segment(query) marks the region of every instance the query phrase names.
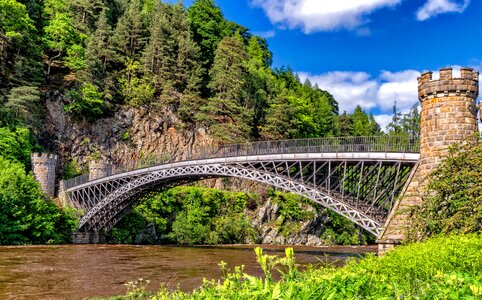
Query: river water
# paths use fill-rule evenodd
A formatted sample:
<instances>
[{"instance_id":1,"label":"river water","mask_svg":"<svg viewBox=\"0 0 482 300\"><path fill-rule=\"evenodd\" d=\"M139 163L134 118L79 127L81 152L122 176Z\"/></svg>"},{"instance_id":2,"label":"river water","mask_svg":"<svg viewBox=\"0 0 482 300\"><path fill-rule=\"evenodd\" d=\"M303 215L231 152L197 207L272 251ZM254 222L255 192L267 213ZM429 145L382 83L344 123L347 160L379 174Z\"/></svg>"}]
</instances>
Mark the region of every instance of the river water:
<instances>
[{"instance_id":1,"label":"river water","mask_svg":"<svg viewBox=\"0 0 482 300\"><path fill-rule=\"evenodd\" d=\"M66 245L64 246L40 246L0 247L0 299L80 299L98 296L105 296L121 295L126 293L125 283L141 278L151 281L147 289L156 291L161 283L168 288L179 288L186 291L192 290L202 283L203 278L218 279L222 276L218 265L219 261L225 261L232 270L234 266L245 265L245 272L254 275L261 275L261 270L257 264L253 246L180 247L117 245ZM315 247L295 246L295 259L300 265L315 264L320 261L341 264L349 257L357 257L376 250L374 246L362 247ZM263 246L265 254L284 256L284 246Z\"/></svg>"}]
</instances>

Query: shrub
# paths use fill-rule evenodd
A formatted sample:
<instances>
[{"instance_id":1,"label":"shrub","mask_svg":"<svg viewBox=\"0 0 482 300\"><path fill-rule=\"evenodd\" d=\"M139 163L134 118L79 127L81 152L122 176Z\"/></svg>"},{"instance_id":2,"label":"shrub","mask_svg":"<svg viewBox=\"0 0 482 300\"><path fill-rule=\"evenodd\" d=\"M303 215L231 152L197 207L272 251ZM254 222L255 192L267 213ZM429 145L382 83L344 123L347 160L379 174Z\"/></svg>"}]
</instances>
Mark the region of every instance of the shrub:
<instances>
[{"instance_id":1,"label":"shrub","mask_svg":"<svg viewBox=\"0 0 482 300\"><path fill-rule=\"evenodd\" d=\"M344 267L338 269L330 266L312 267L302 273L297 270L292 249L286 249L286 256L282 258L264 255L261 249L256 249L257 259L264 273L264 277L255 277L245 273L242 267L236 267L232 273L228 272L225 264L221 264L225 274L222 282L206 281L202 287L190 293L161 289L153 299L480 299L482 295L482 237L474 234L466 236L455 236L434 238L424 243L401 246L381 258L371 255L359 261L353 260ZM282 274L279 282L274 281L271 273L276 269Z\"/></svg>"},{"instance_id":2,"label":"shrub","mask_svg":"<svg viewBox=\"0 0 482 300\"><path fill-rule=\"evenodd\" d=\"M429 177L429 183L427 189L427 195L419 206L415 207L412 212L414 221L410 235L411 239L424 239L431 236L453 232L464 233L478 232L482 231L482 186L480 182L482 175L482 141L474 141L463 145L457 144L449 148L449 153L439 166Z\"/></svg>"}]
</instances>

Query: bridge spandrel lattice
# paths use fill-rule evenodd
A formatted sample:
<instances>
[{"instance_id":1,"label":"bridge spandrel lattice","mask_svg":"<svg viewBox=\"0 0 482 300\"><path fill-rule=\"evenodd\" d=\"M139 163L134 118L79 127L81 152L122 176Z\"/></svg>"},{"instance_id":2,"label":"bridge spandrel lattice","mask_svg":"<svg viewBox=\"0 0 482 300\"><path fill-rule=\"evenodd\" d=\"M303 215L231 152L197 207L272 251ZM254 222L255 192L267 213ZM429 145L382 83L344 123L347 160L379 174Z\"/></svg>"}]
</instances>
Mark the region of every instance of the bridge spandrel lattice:
<instances>
[{"instance_id":1,"label":"bridge spandrel lattice","mask_svg":"<svg viewBox=\"0 0 482 300\"><path fill-rule=\"evenodd\" d=\"M195 154L169 158L157 156L151 159L134 162L129 166L116 167L113 171L113 176L88 182L88 177L75 178L66 184L67 198L71 205L83 209L87 212L80 222L80 229L84 231L95 231L109 229L141 198L160 188L208 178L228 176L257 181L304 196L346 217L375 235L379 233L397 197L410 176L417 159L406 159L406 153L418 153L418 140L398 137L348 137L346 138L331 138L260 142L247 144L225 145L219 147L202 149ZM329 160L322 153L333 154ZM358 154L349 159L347 153ZM391 153L390 157L383 153Z\"/></svg>"}]
</instances>

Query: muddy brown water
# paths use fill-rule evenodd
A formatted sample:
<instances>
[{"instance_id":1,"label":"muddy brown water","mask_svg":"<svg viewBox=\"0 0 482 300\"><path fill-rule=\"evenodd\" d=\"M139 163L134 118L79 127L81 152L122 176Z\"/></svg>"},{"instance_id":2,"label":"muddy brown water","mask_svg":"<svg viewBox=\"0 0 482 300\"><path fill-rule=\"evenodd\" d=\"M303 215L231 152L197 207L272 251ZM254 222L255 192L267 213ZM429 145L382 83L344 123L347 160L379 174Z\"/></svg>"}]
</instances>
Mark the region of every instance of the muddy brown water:
<instances>
[{"instance_id":1,"label":"muddy brown water","mask_svg":"<svg viewBox=\"0 0 482 300\"><path fill-rule=\"evenodd\" d=\"M257 264L253 246L178 247L162 246L102 245L66 245L64 246L40 246L0 247L0 299L82 299L97 296L107 297L126 293L126 283L141 278L151 281L147 288L154 291L162 284L172 290L178 286L181 290L189 291L202 284L203 278L221 279L221 271L218 265L221 261L226 262L231 270L236 266L245 265L245 271L250 274L260 276L262 272ZM341 265L347 258L358 257L370 252L375 252L376 248L372 246L362 247L317 247L295 246L295 259L301 265L316 264L321 261ZM265 254L284 256L284 246L268 246L262 245Z\"/></svg>"}]
</instances>

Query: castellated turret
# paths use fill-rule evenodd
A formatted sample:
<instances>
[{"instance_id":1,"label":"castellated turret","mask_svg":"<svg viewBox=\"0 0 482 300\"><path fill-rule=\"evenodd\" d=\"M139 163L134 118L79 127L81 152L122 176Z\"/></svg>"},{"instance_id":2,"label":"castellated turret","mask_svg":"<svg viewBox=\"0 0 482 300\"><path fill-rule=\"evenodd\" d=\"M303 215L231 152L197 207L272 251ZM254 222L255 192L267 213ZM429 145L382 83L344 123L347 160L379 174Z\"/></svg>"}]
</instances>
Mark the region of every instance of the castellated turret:
<instances>
[{"instance_id":1,"label":"castellated turret","mask_svg":"<svg viewBox=\"0 0 482 300\"><path fill-rule=\"evenodd\" d=\"M98 160L93 160L89 162L89 181L109 176L112 174L112 163L110 160L104 159L100 159Z\"/></svg>"},{"instance_id":2,"label":"castellated turret","mask_svg":"<svg viewBox=\"0 0 482 300\"><path fill-rule=\"evenodd\" d=\"M419 171L426 175L435 169L439 163L448 152L448 147L454 143L463 142L473 138L478 129L476 100L478 96L479 86L479 73L470 68L462 68L460 73L460 78L454 78L452 68L445 68L440 70L440 77L436 80L432 80L432 72L423 73L418 79L418 94L421 105L420 162Z\"/></svg>"},{"instance_id":3,"label":"castellated turret","mask_svg":"<svg viewBox=\"0 0 482 300\"><path fill-rule=\"evenodd\" d=\"M445 68L440 70L440 79L433 80L432 72L425 72L418 79L418 94L421 105L420 156L418 166L408 186L396 204L386 223L385 228L378 240L379 255L392 248L406 238L407 230L412 225L407 209L421 203L426 195L424 195L427 182L427 176L436 169L447 153L450 145L467 141L476 138L478 130L476 99L479 91L479 73L470 68L462 68L458 78L454 78L452 68Z\"/></svg>"},{"instance_id":4,"label":"castellated turret","mask_svg":"<svg viewBox=\"0 0 482 300\"><path fill-rule=\"evenodd\" d=\"M57 165L58 156L56 155L45 153L32 153L31 157L32 167L33 172L36 180L41 184L41 187L45 194L51 197L55 196L56 164Z\"/></svg>"}]
</instances>

